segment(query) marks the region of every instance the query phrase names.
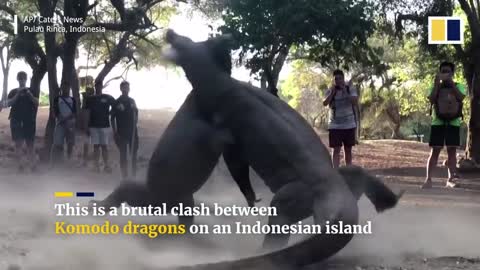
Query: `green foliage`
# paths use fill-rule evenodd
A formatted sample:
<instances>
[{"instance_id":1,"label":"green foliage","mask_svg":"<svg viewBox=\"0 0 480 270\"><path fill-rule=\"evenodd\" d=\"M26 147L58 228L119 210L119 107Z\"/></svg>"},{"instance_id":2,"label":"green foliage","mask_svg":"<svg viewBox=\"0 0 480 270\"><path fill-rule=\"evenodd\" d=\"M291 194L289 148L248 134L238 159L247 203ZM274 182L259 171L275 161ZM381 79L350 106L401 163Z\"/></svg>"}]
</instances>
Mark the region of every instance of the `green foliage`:
<instances>
[{"instance_id":1,"label":"green foliage","mask_svg":"<svg viewBox=\"0 0 480 270\"><path fill-rule=\"evenodd\" d=\"M292 71L285 80L281 83L280 92L290 105L302 114L312 126L317 126L326 127L327 121L328 109L323 104L323 91L328 88L331 79L315 63L302 60L297 60L292 63Z\"/></svg>"},{"instance_id":2,"label":"green foliage","mask_svg":"<svg viewBox=\"0 0 480 270\"><path fill-rule=\"evenodd\" d=\"M138 68L150 68L154 66L160 65L164 62L161 56L161 48L164 44L163 36L165 32L160 29L166 29L172 17L177 13L177 9L173 6L168 4L161 3L152 7L146 14L158 28L157 30L136 30L136 35L132 35L129 40L129 48L133 53L132 55L136 62ZM110 58L112 51L122 36L122 32L108 31L104 33L92 33L83 37L80 41L81 48L86 52L90 66L101 65ZM93 16L88 17L87 23L92 23L96 20L101 21L106 21L120 23L120 16L115 10L111 8L109 4L105 2L100 2L95 11ZM132 60L125 58L126 62L122 63L124 66Z\"/></svg>"},{"instance_id":3,"label":"green foliage","mask_svg":"<svg viewBox=\"0 0 480 270\"><path fill-rule=\"evenodd\" d=\"M332 52L341 52L345 62L351 62L360 50L355 48L365 47L367 37L374 31L374 23L371 15L373 12L369 1L357 0L334 1L330 0L309 0L305 1L285 0L245 0L228 2L222 17L225 24L218 29L223 33L229 33L233 35L237 46L241 48L240 57L240 62L245 62L246 67L250 69L253 74L260 74L267 67L274 66L277 54L283 50L288 52L294 46L297 52L311 59L322 62L330 62L328 55Z\"/></svg>"},{"instance_id":4,"label":"green foliage","mask_svg":"<svg viewBox=\"0 0 480 270\"><path fill-rule=\"evenodd\" d=\"M49 98L48 91L40 91L39 102L39 106L49 106Z\"/></svg>"}]
</instances>

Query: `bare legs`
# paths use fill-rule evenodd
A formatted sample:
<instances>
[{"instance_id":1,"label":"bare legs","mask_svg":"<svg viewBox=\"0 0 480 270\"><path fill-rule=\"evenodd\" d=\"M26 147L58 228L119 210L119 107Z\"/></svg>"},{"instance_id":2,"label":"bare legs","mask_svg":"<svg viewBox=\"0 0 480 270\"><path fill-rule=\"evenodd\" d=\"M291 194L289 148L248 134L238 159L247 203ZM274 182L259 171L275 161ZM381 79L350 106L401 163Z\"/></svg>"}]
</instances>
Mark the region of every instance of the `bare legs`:
<instances>
[{"instance_id":1,"label":"bare legs","mask_svg":"<svg viewBox=\"0 0 480 270\"><path fill-rule=\"evenodd\" d=\"M104 163L104 170L109 173L111 172L111 168L109 164L109 157L107 145L96 145L98 144L94 145L94 157L95 167L97 171L100 171L100 150L101 150Z\"/></svg>"},{"instance_id":2,"label":"bare legs","mask_svg":"<svg viewBox=\"0 0 480 270\"><path fill-rule=\"evenodd\" d=\"M456 156L456 147L447 147L448 163L447 161L448 171L448 179L446 185L448 187L456 187L457 183L456 184L455 179L458 179L456 163L457 163Z\"/></svg>"},{"instance_id":3,"label":"bare legs","mask_svg":"<svg viewBox=\"0 0 480 270\"><path fill-rule=\"evenodd\" d=\"M433 169L435 168L438 162L439 155L443 147L432 147L429 158L428 158L426 174L426 178L422 188L431 188L432 186L431 174ZM447 162L448 170L448 174L447 187L455 187L454 179L458 177L456 170L456 147L447 147L448 160Z\"/></svg>"},{"instance_id":4,"label":"bare legs","mask_svg":"<svg viewBox=\"0 0 480 270\"><path fill-rule=\"evenodd\" d=\"M335 168L339 168L340 164L340 155L341 147L335 147L333 148L332 157L333 167ZM345 158L345 165L347 166L352 165L352 146L346 146L345 144L344 148Z\"/></svg>"},{"instance_id":5,"label":"bare legs","mask_svg":"<svg viewBox=\"0 0 480 270\"><path fill-rule=\"evenodd\" d=\"M23 140L19 140L15 141L15 152L18 164L18 169L19 171L23 171L24 169L23 155L22 151L23 145Z\"/></svg>"}]
</instances>

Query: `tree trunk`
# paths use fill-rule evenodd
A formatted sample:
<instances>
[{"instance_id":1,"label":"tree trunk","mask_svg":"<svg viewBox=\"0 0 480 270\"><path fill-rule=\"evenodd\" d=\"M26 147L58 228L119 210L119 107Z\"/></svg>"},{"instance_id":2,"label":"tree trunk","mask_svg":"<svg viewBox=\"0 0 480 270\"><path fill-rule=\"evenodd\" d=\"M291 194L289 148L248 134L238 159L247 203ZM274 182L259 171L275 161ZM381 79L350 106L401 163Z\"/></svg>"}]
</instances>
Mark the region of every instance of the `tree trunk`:
<instances>
[{"instance_id":1,"label":"tree trunk","mask_svg":"<svg viewBox=\"0 0 480 270\"><path fill-rule=\"evenodd\" d=\"M77 104L80 104L80 87L78 75L75 69L72 72L72 81L71 86L73 98L76 100Z\"/></svg>"},{"instance_id":2,"label":"tree trunk","mask_svg":"<svg viewBox=\"0 0 480 270\"><path fill-rule=\"evenodd\" d=\"M75 66L76 48L78 44L78 39L76 35L72 34L66 34L66 40L64 44L63 65L62 74L61 87L67 87L72 90L72 94L78 105L80 101L79 88L79 83Z\"/></svg>"},{"instance_id":3,"label":"tree trunk","mask_svg":"<svg viewBox=\"0 0 480 270\"><path fill-rule=\"evenodd\" d=\"M398 123L394 123L394 125L392 131L392 135L391 139L399 139L401 138L400 129L401 125L400 122Z\"/></svg>"},{"instance_id":4,"label":"tree trunk","mask_svg":"<svg viewBox=\"0 0 480 270\"><path fill-rule=\"evenodd\" d=\"M479 82L480 74L480 65L476 64L473 69L474 75L474 83L470 86L471 88L470 95L471 115L468 127L467 145L466 152L466 158L474 161L478 164L480 164L480 80ZM476 63L480 63L480 59L476 62ZM470 78L470 82L472 81Z\"/></svg>"},{"instance_id":5,"label":"tree trunk","mask_svg":"<svg viewBox=\"0 0 480 270\"><path fill-rule=\"evenodd\" d=\"M277 86L279 78L279 75L282 69L288 55L290 46L288 45L278 50L278 54L274 49L270 56L266 62L263 68L262 80L266 80L266 89L273 95L278 97L278 91Z\"/></svg>"},{"instance_id":6,"label":"tree trunk","mask_svg":"<svg viewBox=\"0 0 480 270\"><path fill-rule=\"evenodd\" d=\"M56 42L56 33L47 31L44 34L45 51L48 76L49 96L49 105L50 103L49 115L45 129L44 140L44 148L43 148L40 156L42 161L49 161L49 155L51 146L53 142L53 134L55 125L55 121L52 104L53 104L53 99L58 95L59 91L57 76L57 68L56 70L57 57L60 55L59 50L62 48L58 48ZM44 17L53 17L55 7L52 1L43 0L38 2L39 6L40 15ZM52 26L54 23L45 23L45 27Z\"/></svg>"},{"instance_id":7,"label":"tree trunk","mask_svg":"<svg viewBox=\"0 0 480 270\"><path fill-rule=\"evenodd\" d=\"M9 69L5 69L4 71L3 69L3 76L4 76L2 96L1 100L4 101L7 99L8 91L8 85Z\"/></svg>"},{"instance_id":8,"label":"tree trunk","mask_svg":"<svg viewBox=\"0 0 480 270\"><path fill-rule=\"evenodd\" d=\"M32 74L31 82L30 83L30 87L34 95L39 99L40 93L41 88L40 90L41 83L47 71L47 68L46 59L42 59L37 67L33 69Z\"/></svg>"},{"instance_id":9,"label":"tree trunk","mask_svg":"<svg viewBox=\"0 0 480 270\"><path fill-rule=\"evenodd\" d=\"M8 80L10 68L11 61L10 54L10 45L8 45L3 48L2 48L0 52L1 54L1 61L3 77L4 78L3 83L2 94L1 99L2 101L6 101L8 94ZM4 58L3 50L5 49L6 51L6 55Z\"/></svg>"},{"instance_id":10,"label":"tree trunk","mask_svg":"<svg viewBox=\"0 0 480 270\"><path fill-rule=\"evenodd\" d=\"M57 71L56 67L57 61L57 55L55 51L56 47L55 40L55 33L45 33L47 61L48 80L49 90L49 105L50 103L49 115L45 129L44 140L44 147L42 155L44 161L49 161L49 155L51 146L53 142L53 136L55 124L55 119L52 106L54 98L59 95L59 90L57 78Z\"/></svg>"},{"instance_id":11,"label":"tree trunk","mask_svg":"<svg viewBox=\"0 0 480 270\"><path fill-rule=\"evenodd\" d=\"M106 77L109 73L121 60L124 56L128 55L127 48L127 43L130 36L129 32L125 32L122 37L119 41L117 45L112 52L110 59L106 62L104 66L95 79L95 86L100 85L104 86L103 85L104 81Z\"/></svg>"},{"instance_id":12,"label":"tree trunk","mask_svg":"<svg viewBox=\"0 0 480 270\"><path fill-rule=\"evenodd\" d=\"M261 87L262 89L266 89L267 87L267 81L265 76L261 76Z\"/></svg>"}]
</instances>

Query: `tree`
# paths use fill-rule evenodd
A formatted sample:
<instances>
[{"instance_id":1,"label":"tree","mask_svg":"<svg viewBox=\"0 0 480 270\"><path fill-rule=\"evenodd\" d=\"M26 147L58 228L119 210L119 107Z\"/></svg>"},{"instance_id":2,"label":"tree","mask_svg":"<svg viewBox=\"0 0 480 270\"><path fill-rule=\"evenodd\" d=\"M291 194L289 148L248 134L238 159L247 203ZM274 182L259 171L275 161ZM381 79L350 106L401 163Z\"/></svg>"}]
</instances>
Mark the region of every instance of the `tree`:
<instances>
[{"instance_id":1,"label":"tree","mask_svg":"<svg viewBox=\"0 0 480 270\"><path fill-rule=\"evenodd\" d=\"M321 126L325 126L327 122L328 109L323 104L323 91L329 87L330 77L326 74L314 63L303 60L295 60L292 65L292 71L284 82L282 82L280 87L282 96L286 97L290 105L301 113L313 127Z\"/></svg>"},{"instance_id":2,"label":"tree","mask_svg":"<svg viewBox=\"0 0 480 270\"><path fill-rule=\"evenodd\" d=\"M40 84L47 70L47 63L46 55L41 46L37 35L20 31L15 37L13 26L11 23L17 14L33 14L36 10L33 0L26 0L24 1L11 1L6 4L0 4L0 32L11 40L11 52L13 57L24 59L32 69L32 77L30 83L30 87L33 93L37 97L39 97L40 91ZM24 26L32 26L33 22L23 22L19 19L18 24L18 29L22 30Z\"/></svg>"},{"instance_id":3,"label":"tree","mask_svg":"<svg viewBox=\"0 0 480 270\"><path fill-rule=\"evenodd\" d=\"M114 66L124 59L128 62L135 62L135 48L139 44L145 47L145 42L153 44L146 36L159 29L155 24L155 18L159 13L159 4L164 0L151 0L135 1L136 5L126 6L124 0L97 1L92 4L87 0L70 0L66 1L50 0L11 0L8 5L0 4L0 10L5 19L1 21L0 30L13 37L13 30L10 24L14 15L18 15L19 19L18 35L14 36L12 47L16 57L25 59L33 69L31 87L37 97L39 96L39 86L44 75L48 70L48 78L50 105L59 92L59 85L56 67L57 60L60 58L63 64L60 85L72 89L74 98L79 102L79 82L75 62L81 46L85 42L97 42L96 49L103 46L107 48L108 56L104 58L102 70L95 80L96 85L103 86L104 80ZM42 24L44 27L63 26L67 31L63 32L45 31L42 35L24 31L23 25L28 24L32 27L37 22L23 22L24 16L39 13L41 17L52 18L56 15L60 22L56 23L50 21ZM51 106L46 128L44 153L48 153L53 139L54 121L53 111ZM81 31L70 31L70 27L99 30L99 32ZM78 18L73 21L63 20L63 18ZM171 15L171 9L167 9ZM103 43L98 43L100 39ZM41 42L45 46L40 46Z\"/></svg>"},{"instance_id":4,"label":"tree","mask_svg":"<svg viewBox=\"0 0 480 270\"><path fill-rule=\"evenodd\" d=\"M468 126L467 153L467 158L480 165L480 83L477 82L480 75L480 1L474 1L460 0L456 1L448 0L430 0L428 1L423 1L421 6L413 4L407 7L399 4L400 1L387 1L386 7L397 13L397 19L395 23L396 29L399 34L405 33L410 34L420 34L422 38L421 42L423 50L434 55L443 60L448 59L457 59L461 64L463 75L468 86L471 112ZM451 16L456 10L457 6L466 18L465 44L452 46L446 45L428 45L427 24L428 16ZM405 30L404 21L413 22L417 27L411 30ZM458 6L454 5L458 2Z\"/></svg>"},{"instance_id":5,"label":"tree","mask_svg":"<svg viewBox=\"0 0 480 270\"><path fill-rule=\"evenodd\" d=\"M245 62L245 66L261 80L263 87L267 88L272 94L277 95L277 84L281 70L288 56L292 49L303 54L310 59L328 61L328 52L354 52L354 54L343 53L346 57L342 60L347 63L351 61L360 50L365 47L367 38L374 28L373 15L373 8L368 1L361 0L329 1L310 0L306 1L282 0L247 0L243 1L226 1L222 17L224 24L219 28L219 32L232 34L238 47L240 47L239 62Z\"/></svg>"},{"instance_id":6,"label":"tree","mask_svg":"<svg viewBox=\"0 0 480 270\"><path fill-rule=\"evenodd\" d=\"M12 54L11 50L12 40L10 36L6 35L0 33L0 60L2 69L3 77L4 78L1 99L4 103L5 102L7 98L8 88L8 80L11 62L12 60ZM0 105L3 106L4 104Z\"/></svg>"}]
</instances>

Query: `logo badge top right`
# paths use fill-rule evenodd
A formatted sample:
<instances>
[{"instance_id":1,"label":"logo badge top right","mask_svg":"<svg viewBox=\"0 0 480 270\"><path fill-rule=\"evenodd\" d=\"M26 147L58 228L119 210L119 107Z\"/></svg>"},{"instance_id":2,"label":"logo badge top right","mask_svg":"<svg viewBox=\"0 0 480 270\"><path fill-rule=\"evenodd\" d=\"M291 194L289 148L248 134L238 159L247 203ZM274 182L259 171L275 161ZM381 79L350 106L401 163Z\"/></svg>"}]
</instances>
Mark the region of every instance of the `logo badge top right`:
<instances>
[{"instance_id":1,"label":"logo badge top right","mask_svg":"<svg viewBox=\"0 0 480 270\"><path fill-rule=\"evenodd\" d=\"M464 24L463 20L459 17L452 17L454 16L446 17L439 17L433 16L428 18L428 36L429 34L428 44L464 44Z\"/></svg>"}]
</instances>

